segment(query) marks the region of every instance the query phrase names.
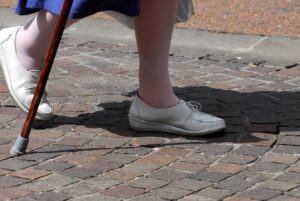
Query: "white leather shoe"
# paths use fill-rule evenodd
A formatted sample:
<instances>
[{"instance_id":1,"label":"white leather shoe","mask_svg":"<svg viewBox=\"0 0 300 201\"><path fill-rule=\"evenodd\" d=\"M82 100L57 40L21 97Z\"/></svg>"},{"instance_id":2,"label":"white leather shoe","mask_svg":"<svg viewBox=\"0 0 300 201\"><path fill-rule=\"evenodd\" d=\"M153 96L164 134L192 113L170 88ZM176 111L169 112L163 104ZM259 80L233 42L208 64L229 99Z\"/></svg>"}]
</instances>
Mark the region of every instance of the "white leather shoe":
<instances>
[{"instance_id":1,"label":"white leather shoe","mask_svg":"<svg viewBox=\"0 0 300 201\"><path fill-rule=\"evenodd\" d=\"M40 73L40 71L36 70L28 71L21 65L18 59L15 48L15 36L20 27L13 27L9 28L3 29L0 32L0 62L9 91L13 99L17 105L23 112L27 113L29 109L34 93ZM44 93L37 111L36 118L43 121L49 120L52 116L52 109L46 99L46 93Z\"/></svg>"},{"instance_id":2,"label":"white leather shoe","mask_svg":"<svg viewBox=\"0 0 300 201\"><path fill-rule=\"evenodd\" d=\"M172 107L164 109L155 108L143 102L137 95L133 101L130 108L129 115L129 121L131 128L140 131L159 131L192 136L197 136L204 135L216 132L222 130L226 128L224 120L209 114L204 113L198 110L197 106L191 102L186 102L182 100L176 105Z\"/></svg>"}]
</instances>

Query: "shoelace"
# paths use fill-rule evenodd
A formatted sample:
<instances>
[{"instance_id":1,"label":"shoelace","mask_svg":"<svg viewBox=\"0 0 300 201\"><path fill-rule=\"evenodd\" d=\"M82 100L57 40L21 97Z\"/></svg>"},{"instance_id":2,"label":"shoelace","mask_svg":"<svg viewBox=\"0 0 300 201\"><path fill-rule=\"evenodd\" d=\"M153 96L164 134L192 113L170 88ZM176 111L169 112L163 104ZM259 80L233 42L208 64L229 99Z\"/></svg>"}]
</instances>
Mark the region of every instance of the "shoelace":
<instances>
[{"instance_id":1,"label":"shoelace","mask_svg":"<svg viewBox=\"0 0 300 201\"><path fill-rule=\"evenodd\" d=\"M195 111L195 110L200 111L202 110L202 105L199 103L195 101L191 101L187 102L187 105Z\"/></svg>"}]
</instances>

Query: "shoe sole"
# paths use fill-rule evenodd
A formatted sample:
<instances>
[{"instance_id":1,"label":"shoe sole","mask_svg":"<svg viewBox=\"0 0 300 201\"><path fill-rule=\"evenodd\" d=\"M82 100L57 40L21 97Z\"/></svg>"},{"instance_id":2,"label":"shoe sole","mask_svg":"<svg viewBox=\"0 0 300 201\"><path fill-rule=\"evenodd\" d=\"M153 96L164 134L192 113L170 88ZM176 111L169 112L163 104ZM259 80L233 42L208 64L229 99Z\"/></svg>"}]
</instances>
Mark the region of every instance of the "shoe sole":
<instances>
[{"instance_id":1,"label":"shoe sole","mask_svg":"<svg viewBox=\"0 0 300 201\"><path fill-rule=\"evenodd\" d=\"M17 106L26 114L28 113L28 109L19 101L15 95L11 85L10 80L9 72L8 72L6 63L4 57L5 59L1 44L0 45L0 64L2 68L3 73L5 78L6 83L8 87L9 92ZM50 115L44 115L40 113L37 113L35 117L37 120L46 121L50 120L53 116L52 114Z\"/></svg>"},{"instance_id":2,"label":"shoe sole","mask_svg":"<svg viewBox=\"0 0 300 201\"><path fill-rule=\"evenodd\" d=\"M148 122L143 120L131 117L130 116L129 121L130 125L132 129L139 131L154 131L171 133L176 134L192 136L198 136L210 134L218 132L223 130L226 128L225 123L220 124L218 125L214 125L214 127L212 128L200 131L192 131L186 130L173 126L165 124L159 123Z\"/></svg>"}]
</instances>

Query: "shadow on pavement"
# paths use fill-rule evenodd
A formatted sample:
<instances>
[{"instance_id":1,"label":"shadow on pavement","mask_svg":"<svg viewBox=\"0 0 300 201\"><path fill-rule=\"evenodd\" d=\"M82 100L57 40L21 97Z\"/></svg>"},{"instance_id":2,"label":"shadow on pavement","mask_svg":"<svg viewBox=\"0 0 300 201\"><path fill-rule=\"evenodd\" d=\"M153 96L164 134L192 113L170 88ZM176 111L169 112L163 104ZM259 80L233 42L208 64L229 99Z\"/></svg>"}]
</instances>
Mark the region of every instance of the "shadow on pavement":
<instances>
[{"instance_id":1,"label":"shadow on pavement","mask_svg":"<svg viewBox=\"0 0 300 201\"><path fill-rule=\"evenodd\" d=\"M181 98L188 101L192 100L201 103L203 107L203 111L214 114L225 119L227 126L227 130L209 136L195 137L180 136L167 133L147 132L139 132L133 131L129 128L127 115L130 104L130 101L118 102L109 102L100 104L101 110L91 113L82 113L74 117L69 117L61 115L57 115L54 119L47 123L36 123L34 128L39 129L54 128L60 125L69 124L79 125L89 128L102 128L118 136L139 138L140 137L159 137L173 139L179 138L186 140L177 142L173 140L171 143L157 144L150 145L153 147L160 146L173 146L209 143L222 143L226 142L233 143L259 143L269 140L281 131L290 131L292 132L300 130L300 93L296 92L276 92L268 91L245 93L238 92L230 90L223 90L206 87L201 87L191 86L193 87L175 88L176 94ZM131 97L134 96L136 92L134 91L124 95Z\"/></svg>"}]
</instances>

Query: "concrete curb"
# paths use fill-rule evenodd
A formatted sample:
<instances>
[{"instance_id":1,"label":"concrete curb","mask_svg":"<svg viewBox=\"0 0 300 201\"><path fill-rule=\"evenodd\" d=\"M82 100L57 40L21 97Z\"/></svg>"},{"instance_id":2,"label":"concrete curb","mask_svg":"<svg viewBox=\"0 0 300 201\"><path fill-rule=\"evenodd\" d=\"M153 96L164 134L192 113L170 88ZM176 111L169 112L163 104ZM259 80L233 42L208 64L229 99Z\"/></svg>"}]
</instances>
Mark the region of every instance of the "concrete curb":
<instances>
[{"instance_id":1,"label":"concrete curb","mask_svg":"<svg viewBox=\"0 0 300 201\"><path fill-rule=\"evenodd\" d=\"M295 38L275 36L256 36L235 34L219 33L197 30L175 29L174 35L172 43L177 48L191 49L195 51L204 51L206 50L226 52L241 56L247 54L256 57L262 57L270 60L295 62L300 63L300 38ZM77 23L68 29L65 33L72 35L82 37L82 36L86 37L90 40L101 41L108 41L122 43L131 43L135 42L133 31L116 22L102 20L91 18L87 18ZM0 19L8 19L0 21L0 27L13 26L23 24L33 17L31 16L26 16L22 17L15 15L13 9L1 8L0 11Z\"/></svg>"}]
</instances>

